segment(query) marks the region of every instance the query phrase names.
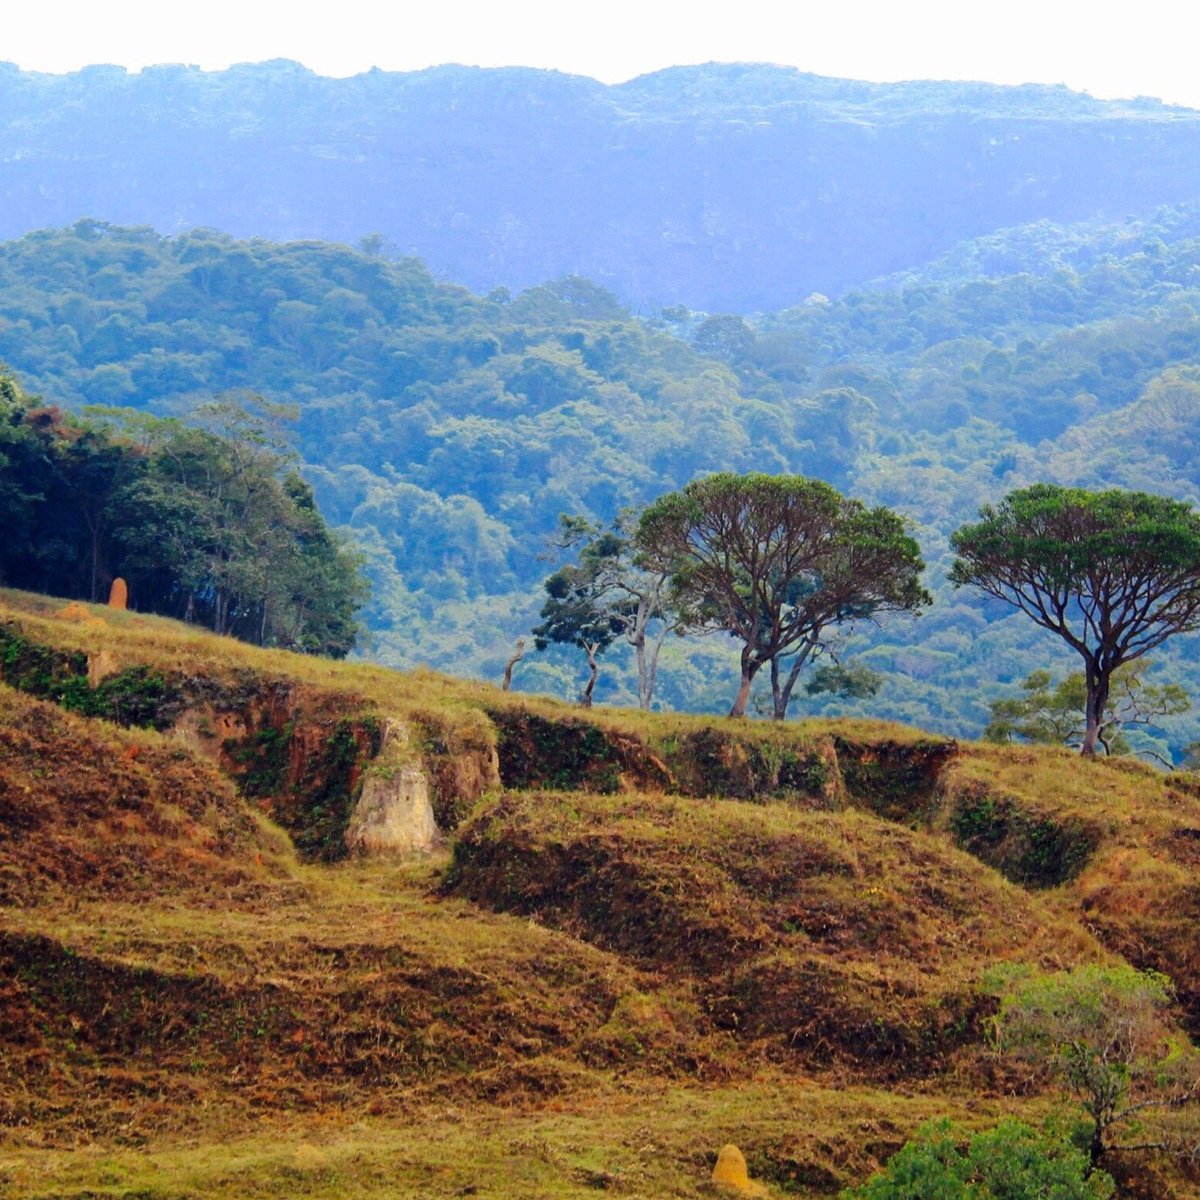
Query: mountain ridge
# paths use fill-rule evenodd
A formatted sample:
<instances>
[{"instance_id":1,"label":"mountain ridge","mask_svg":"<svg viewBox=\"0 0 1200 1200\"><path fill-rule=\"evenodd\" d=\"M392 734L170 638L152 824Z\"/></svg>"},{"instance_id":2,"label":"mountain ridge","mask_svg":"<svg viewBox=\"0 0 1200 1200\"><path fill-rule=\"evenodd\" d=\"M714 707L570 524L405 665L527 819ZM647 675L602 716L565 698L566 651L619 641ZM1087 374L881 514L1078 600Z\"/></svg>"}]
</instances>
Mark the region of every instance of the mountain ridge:
<instances>
[{"instance_id":1,"label":"mountain ridge","mask_svg":"<svg viewBox=\"0 0 1200 1200\"><path fill-rule=\"evenodd\" d=\"M580 273L611 287L635 307L682 303L710 311L749 311L793 305L814 291L837 295L869 279L915 267L970 237L1033 220L1113 219L1200 196L1200 113L1145 101L1101 101L1063 88L942 83L869 84L828 78L762 64L716 64L659 71L618 85L528 68L439 67L411 73L371 72L346 79L324 78L287 59L208 72L178 64L149 68L92 67L66 76L0 72L1 238L75 221L83 215L170 232L212 226L238 236L355 242L372 232L476 290L525 288L549 278Z\"/></svg>"}]
</instances>

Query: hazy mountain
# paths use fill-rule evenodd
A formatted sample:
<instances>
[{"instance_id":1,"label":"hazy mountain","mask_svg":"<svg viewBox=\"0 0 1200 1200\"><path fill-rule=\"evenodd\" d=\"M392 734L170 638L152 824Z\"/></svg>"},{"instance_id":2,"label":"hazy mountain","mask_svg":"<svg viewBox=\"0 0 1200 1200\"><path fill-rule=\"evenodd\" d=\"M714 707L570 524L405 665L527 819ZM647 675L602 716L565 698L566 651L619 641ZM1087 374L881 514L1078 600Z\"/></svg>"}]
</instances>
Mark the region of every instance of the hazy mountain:
<instances>
[{"instance_id":1,"label":"hazy mountain","mask_svg":"<svg viewBox=\"0 0 1200 1200\"><path fill-rule=\"evenodd\" d=\"M73 222L83 216L172 232L209 225L239 236L346 240L377 231L399 252L420 254L435 272L477 288L519 288L574 272L610 286L635 307L680 303L711 311L777 308L927 262L967 238L1037 220L1115 219L1200 195L1200 113L1147 101L1103 102L1059 88L937 83L877 85L821 78L778 66L722 65L671 69L615 86L544 70L444 67L413 73L372 72L345 80L321 78L295 63L279 61L211 73L184 66L159 66L132 75L118 67L92 67L64 77L22 72L12 65L0 66L0 237Z\"/></svg>"}]
</instances>

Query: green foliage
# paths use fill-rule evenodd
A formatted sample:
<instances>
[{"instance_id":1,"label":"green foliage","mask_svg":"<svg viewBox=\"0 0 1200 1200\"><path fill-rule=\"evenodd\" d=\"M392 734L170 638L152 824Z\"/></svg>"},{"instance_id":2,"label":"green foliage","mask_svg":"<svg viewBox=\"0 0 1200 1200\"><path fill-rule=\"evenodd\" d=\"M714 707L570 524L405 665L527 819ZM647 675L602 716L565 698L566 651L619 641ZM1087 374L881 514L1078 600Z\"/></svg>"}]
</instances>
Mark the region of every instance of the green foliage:
<instances>
[{"instance_id":1,"label":"green foliage","mask_svg":"<svg viewBox=\"0 0 1200 1200\"><path fill-rule=\"evenodd\" d=\"M1002 1053L1021 1059L1058 1082L1078 1102L1088 1120L1087 1145L1093 1165L1109 1152L1138 1148L1194 1153L1200 1145L1200 1127L1167 1123L1161 1114L1184 1113L1200 1099L1200 1055L1170 1021L1173 992L1170 980L1157 972L1095 965L1042 975L1026 967L1001 966L988 973L984 984L1001 999L995 1022L996 1045Z\"/></svg>"},{"instance_id":2,"label":"green foliage","mask_svg":"<svg viewBox=\"0 0 1200 1200\"><path fill-rule=\"evenodd\" d=\"M956 557L949 576L956 586L970 585L1014 607L1063 640L1083 658L1085 667L1085 730L1082 742L1083 753L1095 753L1116 669L1158 647L1171 636L1200 627L1200 517L1187 505L1161 496L1112 490L1098 493L1042 484L1010 493L999 506L983 506L979 523L958 529L951 540Z\"/></svg>"},{"instance_id":3,"label":"green foliage","mask_svg":"<svg viewBox=\"0 0 1200 1200\"><path fill-rule=\"evenodd\" d=\"M708 317L672 308L664 322L636 320L607 292L577 279L485 298L436 280L419 262L311 242L282 246L198 230L175 238L88 221L0 246L0 352L35 389L74 410L95 399L92 371L109 363L127 368L136 390L119 402L164 415L194 407L196 397L246 389L295 404L300 469L330 523L352 528L374 586L364 614L373 654L394 665L425 664L498 679L513 640L536 623L546 565L537 555L564 510L605 529L616 514L713 472L801 473L912 517L938 602L918 626L861 622L837 649L884 676L876 697L810 696L804 707L815 714L882 715L960 737L980 734L998 686L1054 664L1061 641L1000 605L951 591L949 534L986 504L1041 478L1097 490L1119 487L1200 500L1200 289L1194 269L1200 244L1200 207L1185 206L1110 225L1037 223L971 242L917 274L743 321L754 338L733 363L705 357L687 341ZM739 679L738 652L725 641L668 640L654 691L663 707L719 712ZM92 541L63 526L31 565L37 588L90 596L90 555L62 552ZM38 484L20 494L72 494L43 461L33 430L0 424L0 452ZM577 690L574 649L554 649L522 665L518 686L570 695ZM630 704L639 698L635 650L621 639L607 651L596 699ZM1196 644L1178 638L1155 651L1160 680L1186 686ZM1172 723L1154 750L1172 758L1200 734L1197 716ZM0 466L0 504L10 478Z\"/></svg>"},{"instance_id":4,"label":"green foliage","mask_svg":"<svg viewBox=\"0 0 1200 1200\"><path fill-rule=\"evenodd\" d=\"M1020 740L1044 744L1079 745L1085 733L1086 679L1082 672L1070 674L1053 686L1050 672L1041 669L1030 674L1021 685L1022 695L991 702L991 720L984 732L985 739L1001 743ZM1180 684L1148 684L1144 678L1150 665L1145 659L1124 664L1113 672L1107 702L1097 738L1107 754L1154 753L1142 740L1131 742L1128 731L1135 728L1155 725L1160 719L1189 711L1191 700Z\"/></svg>"},{"instance_id":5,"label":"green foliage","mask_svg":"<svg viewBox=\"0 0 1200 1200\"><path fill-rule=\"evenodd\" d=\"M805 692L811 696L827 693L856 698L872 697L877 693L882 682L882 677L862 663L824 663L815 668L805 686Z\"/></svg>"},{"instance_id":6,"label":"green foliage","mask_svg":"<svg viewBox=\"0 0 1200 1200\"><path fill-rule=\"evenodd\" d=\"M589 678L582 695L583 704L590 704L598 673L598 658L620 634L625 626L621 614L608 604L603 586L592 563L585 561L578 565L561 567L543 583L548 597L541 610L542 623L533 629L536 648L543 651L551 642L577 646L585 652L590 670Z\"/></svg>"},{"instance_id":7,"label":"green foliage","mask_svg":"<svg viewBox=\"0 0 1200 1200\"><path fill-rule=\"evenodd\" d=\"M1007 1120L992 1129L972 1135L964 1149L948 1120L929 1123L890 1160L885 1171L862 1186L844 1191L841 1200L1106 1200L1114 1194L1114 1181L1103 1172L1091 1170L1088 1157L1051 1126L1039 1131L1016 1120Z\"/></svg>"},{"instance_id":8,"label":"green foliage","mask_svg":"<svg viewBox=\"0 0 1200 1200\"><path fill-rule=\"evenodd\" d=\"M183 700L178 682L149 667L137 666L109 675L93 687L89 678L87 656L81 653L64 651L33 641L13 622L0 622L0 680L14 688L86 716L104 718L119 724L163 730L171 726Z\"/></svg>"},{"instance_id":9,"label":"green foliage","mask_svg":"<svg viewBox=\"0 0 1200 1200\"><path fill-rule=\"evenodd\" d=\"M1026 887L1043 888L1057 887L1077 877L1090 860L1098 839L1095 830L1075 820L1027 813L1010 799L983 791L964 793L956 798L949 820L950 830L960 845L981 860L993 866L1007 878Z\"/></svg>"},{"instance_id":10,"label":"green foliage","mask_svg":"<svg viewBox=\"0 0 1200 1200\"><path fill-rule=\"evenodd\" d=\"M89 425L34 403L7 380L0 438L9 451L0 458L0 518L10 533L0 554L0 579L10 585L98 601L118 574L126 579L134 606L195 621L251 641L336 656L346 655L358 635L354 614L366 596L357 558L331 533L316 507L311 488L295 474L268 424L282 415L274 407L253 398L212 402L194 410L195 425L106 408Z\"/></svg>"},{"instance_id":11,"label":"green foliage","mask_svg":"<svg viewBox=\"0 0 1200 1200\"><path fill-rule=\"evenodd\" d=\"M620 755L602 729L585 721L551 720L518 710L490 710L489 715L499 734L497 750L502 777L507 787L522 788L581 789L606 793L619 791Z\"/></svg>"},{"instance_id":12,"label":"green foliage","mask_svg":"<svg viewBox=\"0 0 1200 1200\"><path fill-rule=\"evenodd\" d=\"M294 731L294 722L289 721L278 728L269 725L244 739L228 739L222 748L235 765L239 789L246 796L252 798L270 797L281 791L285 785L289 763L290 748Z\"/></svg>"},{"instance_id":13,"label":"green foliage","mask_svg":"<svg viewBox=\"0 0 1200 1200\"><path fill-rule=\"evenodd\" d=\"M782 718L800 666L819 647L828 629L885 611L915 611L931 598L918 581L924 565L901 517L884 508L869 509L860 502L843 497L826 483L797 476L736 475L723 473L692 482L680 492L660 498L641 517L636 538L645 561L671 575L672 598L683 629L727 633L741 642L742 684L730 715L743 715L754 675L769 662L775 675L782 655L796 654L788 685L776 686L776 716Z\"/></svg>"}]
</instances>

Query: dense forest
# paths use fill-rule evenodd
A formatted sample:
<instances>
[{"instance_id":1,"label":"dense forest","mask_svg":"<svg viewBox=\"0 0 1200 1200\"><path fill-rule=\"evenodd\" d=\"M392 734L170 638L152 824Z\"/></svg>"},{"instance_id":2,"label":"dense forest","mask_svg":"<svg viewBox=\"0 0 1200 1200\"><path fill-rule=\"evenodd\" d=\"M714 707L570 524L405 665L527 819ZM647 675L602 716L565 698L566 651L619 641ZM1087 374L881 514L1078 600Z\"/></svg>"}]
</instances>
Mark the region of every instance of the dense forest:
<instances>
[{"instance_id":1,"label":"dense forest","mask_svg":"<svg viewBox=\"0 0 1200 1200\"><path fill-rule=\"evenodd\" d=\"M446 66L413 73L371 72L345 80L321 78L295 63L280 61L210 73L177 64L133 73L102 65L59 77L0 67L0 238L92 216L172 233L206 225L243 237L353 241L374 230L401 253L420 255L436 273L482 291L501 285L518 290L567 274L585 274L641 309L681 303L708 310L767 310L797 303L814 291L835 295L875 277L919 266L967 239L1039 220L1121 219L1200 194L1200 114L1150 101L1103 102L1056 87L921 82L883 85L817 77L779 66L717 64L669 69L615 86L555 72Z\"/></svg>"},{"instance_id":2,"label":"dense forest","mask_svg":"<svg viewBox=\"0 0 1200 1200\"><path fill-rule=\"evenodd\" d=\"M879 673L885 682L873 699L809 699L800 707L881 713L944 731L978 733L989 721L991 700L1016 694L1028 673L1045 668L1061 679L1076 665L1018 618L947 585L949 535L984 503L1037 479L1084 486L1117 485L1197 499L1196 429L1200 406L1200 209L1175 206L1144 220L1064 226L1043 222L967 244L923 271L769 315L703 313L676 306L636 318L612 293L580 277L486 297L435 279L417 259L394 259L372 239L359 249L323 243L278 244L199 230L172 238L89 220L0 246L0 353L31 391L76 411L98 403L178 417L211 397L246 388L297 406L293 435L304 475L329 522L349 529L365 555L374 593L365 614L371 653L398 665L422 664L498 678L515 639L536 624L544 578L565 561L551 546L563 512L604 523L710 471L797 473L820 478L871 504L886 504L913 522L937 601L918 622L863 623L843 641L841 656ZM666 706L719 711L729 706L730 648L721 639L668 640L656 695ZM584 664L561 650L525 657L513 686L575 695ZM637 686L625 650L614 646L599 678L597 700L633 703ZM1164 648L1151 680L1186 683L1187 641ZM1177 755L1194 736L1193 718L1175 718L1155 747Z\"/></svg>"},{"instance_id":3,"label":"dense forest","mask_svg":"<svg viewBox=\"0 0 1200 1200\"><path fill-rule=\"evenodd\" d=\"M114 409L101 419L84 422L26 396L13 380L0 376L0 523L7 532L0 550L0 582L8 586L95 602L104 600L118 579L124 584L120 603L206 625L214 631L259 644L343 658L354 645L359 631L354 615L366 592L356 556L332 534L316 507L312 493L271 434L272 408L253 398L201 404L188 424Z\"/></svg>"}]
</instances>

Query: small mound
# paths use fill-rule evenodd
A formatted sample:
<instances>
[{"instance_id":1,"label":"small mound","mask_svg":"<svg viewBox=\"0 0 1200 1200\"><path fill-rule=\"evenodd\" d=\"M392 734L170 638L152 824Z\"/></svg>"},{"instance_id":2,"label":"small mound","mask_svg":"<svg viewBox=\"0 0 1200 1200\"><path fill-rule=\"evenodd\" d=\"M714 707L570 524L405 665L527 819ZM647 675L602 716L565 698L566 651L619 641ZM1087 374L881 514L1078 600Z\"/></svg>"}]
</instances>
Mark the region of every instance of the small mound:
<instances>
[{"instance_id":1,"label":"small mound","mask_svg":"<svg viewBox=\"0 0 1200 1200\"><path fill-rule=\"evenodd\" d=\"M156 734L125 731L108 724L77 717L0 685L0 905L29 906L52 894L73 894L94 899L157 896L169 891L209 892L260 886L268 880L279 849L239 801L216 769Z\"/></svg>"},{"instance_id":2,"label":"small mound","mask_svg":"<svg viewBox=\"0 0 1200 1200\"><path fill-rule=\"evenodd\" d=\"M530 915L648 965L685 973L695 980L717 1025L814 1062L850 1061L888 1075L935 1070L956 1046L978 1037L978 1020L987 1005L976 986L985 968L1000 959L1017 959L1048 966L1094 957L1100 950L1075 924L1056 918L1034 898L936 838L860 813L805 812L781 805L715 804L659 795L617 796L507 793L462 828L446 887L498 909Z\"/></svg>"}]
</instances>

